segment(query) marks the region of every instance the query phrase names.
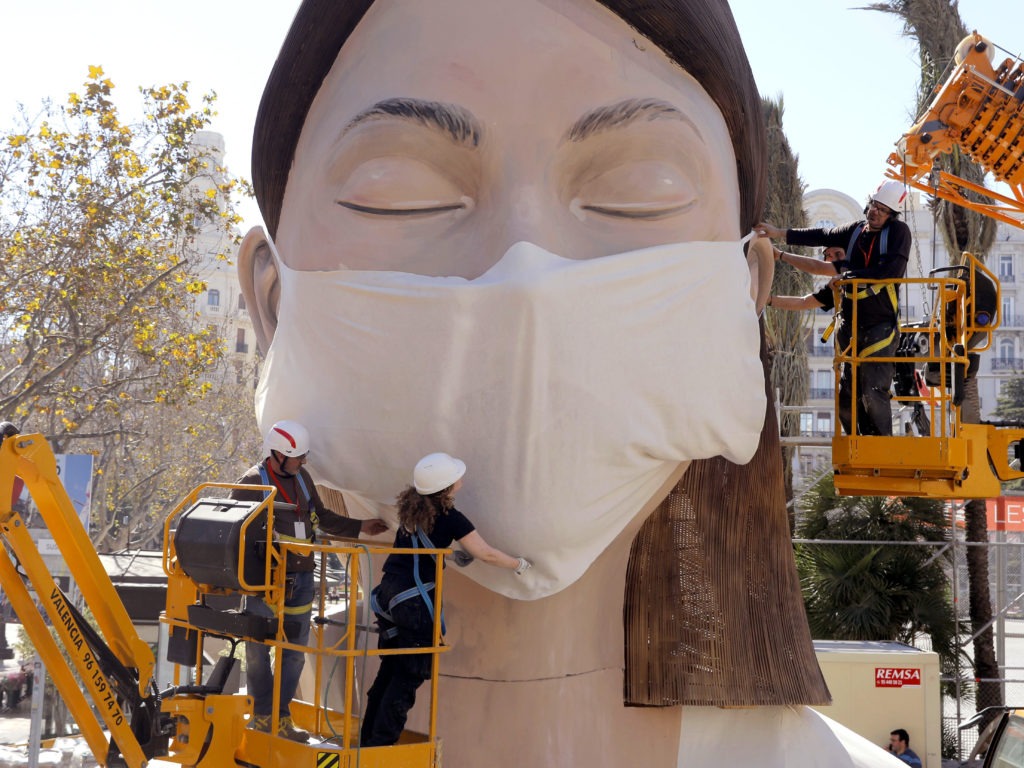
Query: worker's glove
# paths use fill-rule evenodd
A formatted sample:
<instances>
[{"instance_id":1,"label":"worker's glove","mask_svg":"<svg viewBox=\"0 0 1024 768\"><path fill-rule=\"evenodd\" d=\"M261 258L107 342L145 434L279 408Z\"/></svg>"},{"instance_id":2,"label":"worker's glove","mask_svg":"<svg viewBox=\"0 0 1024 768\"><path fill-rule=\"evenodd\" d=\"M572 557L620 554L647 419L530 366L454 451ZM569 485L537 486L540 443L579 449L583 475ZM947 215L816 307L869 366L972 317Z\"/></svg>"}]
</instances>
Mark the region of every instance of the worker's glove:
<instances>
[{"instance_id":1,"label":"worker's glove","mask_svg":"<svg viewBox=\"0 0 1024 768\"><path fill-rule=\"evenodd\" d=\"M530 568L533 566L529 561L522 557L519 557L517 565L515 569L515 575L521 575Z\"/></svg>"},{"instance_id":2,"label":"worker's glove","mask_svg":"<svg viewBox=\"0 0 1024 768\"><path fill-rule=\"evenodd\" d=\"M474 558L471 554L461 549L454 549L451 557L455 565L459 567L464 567L473 562Z\"/></svg>"}]
</instances>

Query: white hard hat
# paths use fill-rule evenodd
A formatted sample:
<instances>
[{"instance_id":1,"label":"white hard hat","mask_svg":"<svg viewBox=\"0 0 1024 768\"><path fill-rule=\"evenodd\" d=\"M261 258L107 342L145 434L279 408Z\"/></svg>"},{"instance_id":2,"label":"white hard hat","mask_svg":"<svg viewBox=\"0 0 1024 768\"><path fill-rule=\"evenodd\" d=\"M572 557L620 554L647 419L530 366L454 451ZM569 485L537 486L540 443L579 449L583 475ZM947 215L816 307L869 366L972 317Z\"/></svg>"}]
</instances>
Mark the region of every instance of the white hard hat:
<instances>
[{"instance_id":1,"label":"white hard hat","mask_svg":"<svg viewBox=\"0 0 1024 768\"><path fill-rule=\"evenodd\" d=\"M272 451L277 451L287 457L305 456L309 449L309 435L305 427L295 421L289 420L282 420L275 423L267 432L263 445L264 456L269 456Z\"/></svg>"},{"instance_id":2,"label":"white hard hat","mask_svg":"<svg viewBox=\"0 0 1024 768\"><path fill-rule=\"evenodd\" d=\"M871 200L887 207L895 212L899 212L907 195L906 187L900 182L896 180L889 179L882 182L870 198Z\"/></svg>"},{"instance_id":3,"label":"white hard hat","mask_svg":"<svg viewBox=\"0 0 1024 768\"><path fill-rule=\"evenodd\" d=\"M443 452L428 454L416 464L413 475L413 484L417 492L423 495L429 495L443 490L451 486L465 474L466 468L465 463Z\"/></svg>"}]
</instances>

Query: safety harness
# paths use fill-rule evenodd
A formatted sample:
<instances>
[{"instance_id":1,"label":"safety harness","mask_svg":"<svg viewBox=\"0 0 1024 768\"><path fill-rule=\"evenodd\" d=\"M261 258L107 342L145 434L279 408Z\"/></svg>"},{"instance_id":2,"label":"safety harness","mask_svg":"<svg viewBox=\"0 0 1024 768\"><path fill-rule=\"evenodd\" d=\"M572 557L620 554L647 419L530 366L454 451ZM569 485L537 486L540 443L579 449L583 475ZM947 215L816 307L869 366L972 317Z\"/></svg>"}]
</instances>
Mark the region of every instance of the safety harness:
<instances>
[{"instance_id":1,"label":"safety harness","mask_svg":"<svg viewBox=\"0 0 1024 768\"><path fill-rule=\"evenodd\" d=\"M286 542L311 544L314 540L314 533L318 520L312 501L312 497L300 472L296 475L299 487L306 500L307 508L311 523L309 536L305 538L290 536L275 528L274 533L280 541ZM304 613L312 608L312 602L307 604L294 606L284 606L284 615L296 615ZM259 463L259 471L262 485L274 485L284 492L276 483L271 481L264 463ZM264 491L264 501L269 495L270 491Z\"/></svg>"},{"instance_id":2,"label":"safety harness","mask_svg":"<svg viewBox=\"0 0 1024 768\"><path fill-rule=\"evenodd\" d=\"M395 606L405 601L420 596L425 603L432 620L434 619L434 606L428 592L436 587L435 581L424 583L421 578L419 570L419 553L414 551L413 556L413 572L415 585L395 595L388 603L386 608L380 604L378 595L379 585L372 590L370 595L371 609L377 615L385 619L389 626L381 626L380 634L383 639L390 639L397 636L399 630L391 613ZM435 549L434 545L421 527L417 526L416 532L411 536L413 549L418 550L421 546L425 549ZM446 632L442 608L441 619L441 632L443 636ZM436 558L435 554L429 554L430 559L436 564Z\"/></svg>"},{"instance_id":3,"label":"safety harness","mask_svg":"<svg viewBox=\"0 0 1024 768\"><path fill-rule=\"evenodd\" d=\"M849 297L854 300L868 299L885 292L891 302L894 312L898 313L898 298L896 286L891 282L881 284L868 284ZM888 336L874 343L859 351L858 357L868 357L886 347L895 339L897 331L895 327ZM841 320L841 303L836 306L832 320L822 335L821 340L823 344L827 341ZM853 229L846 251L846 257L848 261L852 259L854 247L865 225L862 221ZM879 254L887 252L889 228L885 225L880 232L879 245Z\"/></svg>"}]
</instances>

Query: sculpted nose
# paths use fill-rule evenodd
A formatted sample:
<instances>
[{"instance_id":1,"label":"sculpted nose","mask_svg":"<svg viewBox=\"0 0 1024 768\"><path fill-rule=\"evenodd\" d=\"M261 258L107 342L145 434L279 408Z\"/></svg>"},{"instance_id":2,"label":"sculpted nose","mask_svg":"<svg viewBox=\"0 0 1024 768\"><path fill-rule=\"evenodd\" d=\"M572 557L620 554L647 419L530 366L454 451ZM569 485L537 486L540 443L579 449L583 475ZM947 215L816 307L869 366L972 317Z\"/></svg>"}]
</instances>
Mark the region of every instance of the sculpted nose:
<instances>
[{"instance_id":1,"label":"sculpted nose","mask_svg":"<svg viewBox=\"0 0 1024 768\"><path fill-rule=\"evenodd\" d=\"M486 254L480 274L487 271L515 244L523 241L533 243L550 252L566 256L567 245L566 226L563 208L555 195L543 189L541 185L530 184L520 186L510 192L503 204L498 204L483 250Z\"/></svg>"}]
</instances>

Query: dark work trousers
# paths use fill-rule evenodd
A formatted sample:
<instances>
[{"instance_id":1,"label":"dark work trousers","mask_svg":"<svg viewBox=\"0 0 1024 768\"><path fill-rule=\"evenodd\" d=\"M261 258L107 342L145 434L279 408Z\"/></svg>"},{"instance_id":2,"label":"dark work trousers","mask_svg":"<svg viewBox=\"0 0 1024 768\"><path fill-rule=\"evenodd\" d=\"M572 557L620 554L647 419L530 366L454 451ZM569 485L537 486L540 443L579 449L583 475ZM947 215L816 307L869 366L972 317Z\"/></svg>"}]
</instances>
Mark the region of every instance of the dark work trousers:
<instances>
[{"instance_id":1,"label":"dark work trousers","mask_svg":"<svg viewBox=\"0 0 1024 768\"><path fill-rule=\"evenodd\" d=\"M365 747L396 744L404 729L408 714L415 702L416 692L420 685L431 676L433 654L401 654L382 656L379 671L368 693L361 729L361 745ZM431 647L433 638L433 619L423 599L417 595L391 607L392 624L382 617L377 618L382 633L379 648L386 649ZM385 607L392 597L411 585L392 584L386 574L381 583L378 598ZM399 631L394 638L385 639L383 633L392 625ZM432 590L428 593L433 603L434 595Z\"/></svg>"},{"instance_id":2,"label":"dark work trousers","mask_svg":"<svg viewBox=\"0 0 1024 768\"><path fill-rule=\"evenodd\" d=\"M891 386L895 370L895 362L859 363L856 389L857 399L857 413L856 420L857 432L862 435L892 436ZM864 351L891 337L889 343L869 353L868 357L894 357L900 336L894 325L889 322L860 328L858 334L858 355L864 357ZM853 391L852 365L844 362L841 367L839 397L839 419L846 434L852 434L851 415L851 403ZM844 333L841 327L837 337L841 349L849 348L850 333Z\"/></svg>"},{"instance_id":3,"label":"dark work trousers","mask_svg":"<svg viewBox=\"0 0 1024 768\"><path fill-rule=\"evenodd\" d=\"M284 627L287 640L291 643L304 646L309 642L311 608L316 592L313 571L292 573L288 575L290 585L285 600L286 617ZM270 646L249 640L246 644L248 691L254 701L254 716L266 716L272 714L274 679L270 658ZM282 651L276 651L280 669L280 692L279 715L283 717L290 715L290 705L298 686L305 659L304 651L287 649ZM245 598L245 613L276 619L274 609L257 596L250 595Z\"/></svg>"}]
</instances>

